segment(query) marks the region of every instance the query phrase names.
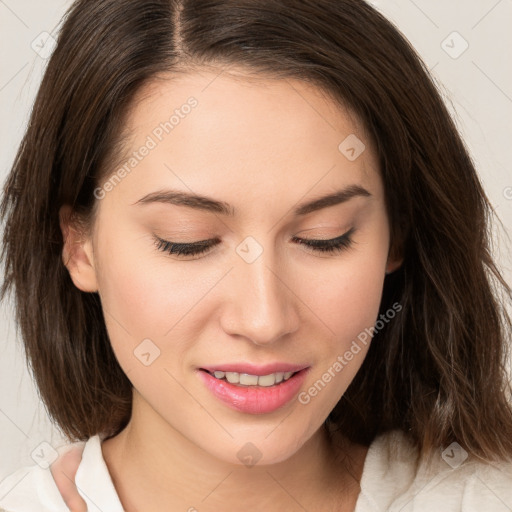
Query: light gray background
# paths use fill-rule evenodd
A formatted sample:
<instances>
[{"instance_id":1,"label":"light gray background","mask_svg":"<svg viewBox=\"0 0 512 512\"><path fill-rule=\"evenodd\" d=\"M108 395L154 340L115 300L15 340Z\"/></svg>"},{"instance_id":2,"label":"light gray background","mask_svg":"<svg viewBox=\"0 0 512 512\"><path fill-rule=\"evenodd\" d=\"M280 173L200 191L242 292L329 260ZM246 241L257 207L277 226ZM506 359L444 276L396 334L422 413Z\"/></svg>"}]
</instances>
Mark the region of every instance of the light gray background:
<instances>
[{"instance_id":1,"label":"light gray background","mask_svg":"<svg viewBox=\"0 0 512 512\"><path fill-rule=\"evenodd\" d=\"M417 49L442 87L447 101L475 161L489 198L510 233L512 224L511 120L512 116L512 60L507 52L512 46L512 0L378 0L371 2L399 27ZM0 0L0 103L1 113L0 136L2 150L0 154L0 171L3 184L24 131L32 104L46 61L30 47L42 32L56 33L60 18L71 2L63 0ZM56 448L65 442L48 418L25 366L21 344L16 334L11 305L2 303L0 316L0 480L21 466L35 464L30 454L44 440ZM508 282L512 282L510 243L499 232L496 236L495 254ZM469 45L465 52L453 59L464 47L464 39ZM451 35L455 31L462 36Z\"/></svg>"}]
</instances>

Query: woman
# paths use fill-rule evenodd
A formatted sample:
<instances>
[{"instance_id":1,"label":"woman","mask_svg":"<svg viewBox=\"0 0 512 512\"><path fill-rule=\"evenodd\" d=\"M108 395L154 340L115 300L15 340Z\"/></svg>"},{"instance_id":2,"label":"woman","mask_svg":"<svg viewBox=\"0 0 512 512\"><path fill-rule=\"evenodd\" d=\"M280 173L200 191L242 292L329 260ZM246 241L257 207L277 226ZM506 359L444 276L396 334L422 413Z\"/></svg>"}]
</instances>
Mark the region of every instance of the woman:
<instances>
[{"instance_id":1,"label":"woman","mask_svg":"<svg viewBox=\"0 0 512 512\"><path fill-rule=\"evenodd\" d=\"M488 202L465 147L420 59L395 27L361 0L222 2L103 0L73 4L42 83L27 132L6 185L2 207L6 277L2 294L15 289L18 321L37 384L51 417L80 451L69 452L76 464L23 468L2 483L0 506L11 512L37 506L42 510L92 509L109 510L311 510L320 511L413 510L495 510L512 505L512 410L505 366L511 324L494 284L511 293L489 253Z\"/></svg>"}]
</instances>

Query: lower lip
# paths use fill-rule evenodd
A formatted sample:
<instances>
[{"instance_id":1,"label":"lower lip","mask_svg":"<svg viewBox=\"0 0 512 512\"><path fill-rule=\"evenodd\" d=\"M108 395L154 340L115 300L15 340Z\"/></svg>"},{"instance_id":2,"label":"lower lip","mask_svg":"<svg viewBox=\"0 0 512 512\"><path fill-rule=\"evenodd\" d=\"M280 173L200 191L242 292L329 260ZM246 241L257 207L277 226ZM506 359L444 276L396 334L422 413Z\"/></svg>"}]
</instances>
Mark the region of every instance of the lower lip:
<instances>
[{"instance_id":1,"label":"lower lip","mask_svg":"<svg viewBox=\"0 0 512 512\"><path fill-rule=\"evenodd\" d=\"M224 380L220 380L211 375L207 371L201 370L196 371L206 386L215 396L229 407L238 411L250 414L260 414L272 412L282 407L289 402L296 396L304 382L307 372L310 368L305 368L286 380L277 385L268 387L258 386L250 386L244 387L232 384Z\"/></svg>"}]
</instances>

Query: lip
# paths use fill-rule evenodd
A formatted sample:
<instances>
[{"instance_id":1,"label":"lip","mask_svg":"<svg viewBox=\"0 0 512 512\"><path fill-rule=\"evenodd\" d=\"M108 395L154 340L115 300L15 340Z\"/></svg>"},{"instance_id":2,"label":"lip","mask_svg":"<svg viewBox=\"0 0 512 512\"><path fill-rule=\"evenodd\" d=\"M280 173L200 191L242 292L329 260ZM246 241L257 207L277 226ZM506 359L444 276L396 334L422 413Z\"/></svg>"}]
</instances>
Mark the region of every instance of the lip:
<instances>
[{"instance_id":1,"label":"lip","mask_svg":"<svg viewBox=\"0 0 512 512\"><path fill-rule=\"evenodd\" d=\"M287 380L273 386L268 387L258 386L239 386L216 378L202 369L198 369L196 372L209 391L218 399L230 408L242 412L250 414L261 414L273 412L289 403L298 393L304 382L310 367L302 369ZM243 366L247 369L247 364Z\"/></svg>"},{"instance_id":2,"label":"lip","mask_svg":"<svg viewBox=\"0 0 512 512\"><path fill-rule=\"evenodd\" d=\"M307 364L294 364L283 362L270 363L263 365L256 365L243 362L238 363L232 363L204 366L199 368L212 372L217 371L234 372L262 376L278 372L297 372L311 366Z\"/></svg>"}]
</instances>

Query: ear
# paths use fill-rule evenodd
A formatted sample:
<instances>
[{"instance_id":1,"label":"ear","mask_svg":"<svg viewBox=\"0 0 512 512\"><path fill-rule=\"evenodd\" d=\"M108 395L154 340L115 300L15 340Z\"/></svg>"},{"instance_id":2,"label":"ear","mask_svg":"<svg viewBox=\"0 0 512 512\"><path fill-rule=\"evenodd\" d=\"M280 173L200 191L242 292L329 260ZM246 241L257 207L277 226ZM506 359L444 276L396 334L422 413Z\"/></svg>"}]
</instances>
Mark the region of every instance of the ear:
<instances>
[{"instance_id":1,"label":"ear","mask_svg":"<svg viewBox=\"0 0 512 512\"><path fill-rule=\"evenodd\" d=\"M71 278L76 287L85 292L98 292L98 287L93 256L92 241L90 237L86 236L84 226L79 222L70 205L63 205L59 211L60 226L63 238L63 245L62 256L63 262L69 272Z\"/></svg>"},{"instance_id":2,"label":"ear","mask_svg":"<svg viewBox=\"0 0 512 512\"><path fill-rule=\"evenodd\" d=\"M391 245L389 250L385 273L390 274L396 270L402 265L403 261L403 254L402 245L399 243L395 243Z\"/></svg>"},{"instance_id":3,"label":"ear","mask_svg":"<svg viewBox=\"0 0 512 512\"><path fill-rule=\"evenodd\" d=\"M402 265L403 261L403 259L394 260L388 259L388 261L386 267L386 274L390 274L396 270Z\"/></svg>"}]
</instances>

